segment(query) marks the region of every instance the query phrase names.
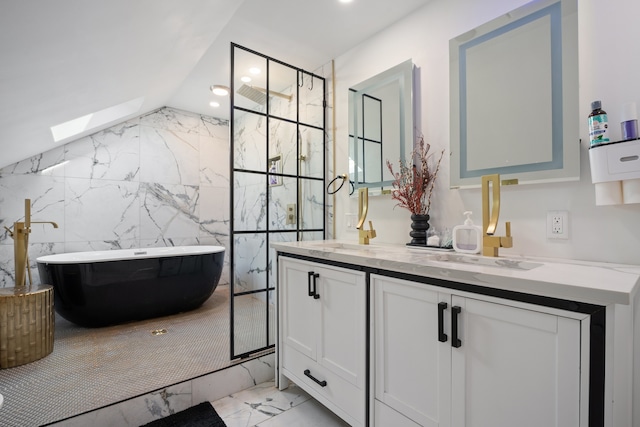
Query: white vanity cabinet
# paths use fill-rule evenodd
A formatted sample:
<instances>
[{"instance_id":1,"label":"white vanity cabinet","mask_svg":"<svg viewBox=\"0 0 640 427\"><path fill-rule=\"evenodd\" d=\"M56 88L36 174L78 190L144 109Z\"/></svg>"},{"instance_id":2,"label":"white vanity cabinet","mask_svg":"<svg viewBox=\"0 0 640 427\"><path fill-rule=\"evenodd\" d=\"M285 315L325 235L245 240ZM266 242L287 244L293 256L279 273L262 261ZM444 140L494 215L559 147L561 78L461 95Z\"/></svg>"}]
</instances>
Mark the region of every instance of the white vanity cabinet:
<instances>
[{"instance_id":1,"label":"white vanity cabinet","mask_svg":"<svg viewBox=\"0 0 640 427\"><path fill-rule=\"evenodd\" d=\"M361 272L284 257L279 257L278 305L279 321L278 357L280 369L280 387L284 388L287 377L352 425L365 425L366 403L365 381L366 375L366 293L365 274Z\"/></svg>"},{"instance_id":2,"label":"white vanity cabinet","mask_svg":"<svg viewBox=\"0 0 640 427\"><path fill-rule=\"evenodd\" d=\"M551 261L444 253L395 245L360 245L332 240L322 241L271 243L278 252L278 297L277 384L286 389L288 378L304 387L311 395L349 423L357 426L533 427L640 427L640 405L636 405L640 390L640 266L573 261Z\"/></svg>"},{"instance_id":3,"label":"white vanity cabinet","mask_svg":"<svg viewBox=\"0 0 640 427\"><path fill-rule=\"evenodd\" d=\"M586 418L585 408L581 406L581 386L586 380L586 373L581 377L581 356L588 350L587 315L461 292L406 280L371 274L372 300L372 366L373 424L377 426L431 426L562 427L580 426L580 417Z\"/></svg>"}]
</instances>

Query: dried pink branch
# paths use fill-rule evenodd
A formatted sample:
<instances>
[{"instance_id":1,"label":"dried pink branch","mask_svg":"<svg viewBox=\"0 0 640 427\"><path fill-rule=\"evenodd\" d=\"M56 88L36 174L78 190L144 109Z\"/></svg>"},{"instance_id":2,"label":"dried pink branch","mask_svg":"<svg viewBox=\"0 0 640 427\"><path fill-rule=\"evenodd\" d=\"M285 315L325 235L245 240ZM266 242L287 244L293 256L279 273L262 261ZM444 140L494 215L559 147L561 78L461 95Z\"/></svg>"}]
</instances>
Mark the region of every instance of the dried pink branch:
<instances>
[{"instance_id":1,"label":"dried pink branch","mask_svg":"<svg viewBox=\"0 0 640 427\"><path fill-rule=\"evenodd\" d=\"M421 136L416 147L412 153L410 162L400 159L399 164L399 172L394 172L393 166L389 160L386 161L387 166L394 178L393 184L393 190L391 191L392 199L397 201L397 206L407 209L413 214L428 214L430 210L431 198L437 175L444 153L443 149L436 164L435 171L432 173L429 168L429 162L433 154L429 154L430 144L425 144L423 136Z\"/></svg>"}]
</instances>

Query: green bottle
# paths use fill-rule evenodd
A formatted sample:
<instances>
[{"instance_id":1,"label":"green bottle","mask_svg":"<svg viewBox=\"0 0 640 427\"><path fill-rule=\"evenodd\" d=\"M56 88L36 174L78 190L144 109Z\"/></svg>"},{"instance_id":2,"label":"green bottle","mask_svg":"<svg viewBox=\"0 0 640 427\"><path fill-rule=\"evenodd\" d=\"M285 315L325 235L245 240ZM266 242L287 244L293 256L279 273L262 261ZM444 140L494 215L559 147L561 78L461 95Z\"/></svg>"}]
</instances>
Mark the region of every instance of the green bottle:
<instances>
[{"instance_id":1,"label":"green bottle","mask_svg":"<svg viewBox=\"0 0 640 427\"><path fill-rule=\"evenodd\" d=\"M607 113L601 109L601 100L591 102L592 111L588 117L589 131L590 146L594 146L610 142L609 135Z\"/></svg>"}]
</instances>

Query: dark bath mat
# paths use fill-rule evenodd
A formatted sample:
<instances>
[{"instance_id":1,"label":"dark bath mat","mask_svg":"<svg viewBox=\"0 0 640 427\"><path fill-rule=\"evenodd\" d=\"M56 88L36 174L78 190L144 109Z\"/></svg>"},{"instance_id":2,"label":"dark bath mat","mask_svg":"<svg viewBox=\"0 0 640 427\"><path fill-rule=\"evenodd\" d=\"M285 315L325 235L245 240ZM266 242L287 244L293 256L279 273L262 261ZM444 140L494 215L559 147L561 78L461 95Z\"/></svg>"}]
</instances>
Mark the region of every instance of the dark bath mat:
<instances>
[{"instance_id":1,"label":"dark bath mat","mask_svg":"<svg viewBox=\"0 0 640 427\"><path fill-rule=\"evenodd\" d=\"M210 402L204 402L197 405L166 417L151 422L140 427L226 427L226 425L214 409Z\"/></svg>"}]
</instances>

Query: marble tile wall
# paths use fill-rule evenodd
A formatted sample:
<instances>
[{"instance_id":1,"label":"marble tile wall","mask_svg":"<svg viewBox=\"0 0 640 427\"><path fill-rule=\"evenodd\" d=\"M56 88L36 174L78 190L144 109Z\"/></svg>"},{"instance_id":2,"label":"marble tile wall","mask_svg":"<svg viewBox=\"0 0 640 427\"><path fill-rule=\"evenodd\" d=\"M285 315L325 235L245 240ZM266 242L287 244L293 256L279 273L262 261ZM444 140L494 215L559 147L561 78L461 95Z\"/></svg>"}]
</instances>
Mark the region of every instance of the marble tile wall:
<instances>
[{"instance_id":1,"label":"marble tile wall","mask_svg":"<svg viewBox=\"0 0 640 427\"><path fill-rule=\"evenodd\" d=\"M275 357L273 353L192 380L167 387L163 389L56 423L50 425L54 427L83 427L88 425L106 427L136 427L167 416L206 401L214 401L273 379L275 371Z\"/></svg>"},{"instance_id":2,"label":"marble tile wall","mask_svg":"<svg viewBox=\"0 0 640 427\"><path fill-rule=\"evenodd\" d=\"M34 224L30 238L29 253L35 283L39 283L35 261L38 256L55 253L126 248L189 245L220 245L228 247L229 233L229 152L228 121L166 107L114 126L10 166L0 169L0 226L11 227L14 221L24 220L24 198L32 199L32 221L56 221L60 228ZM13 241L4 229L0 234L0 287L13 287ZM223 273L221 283L229 283L228 266Z\"/></svg>"}]
</instances>

